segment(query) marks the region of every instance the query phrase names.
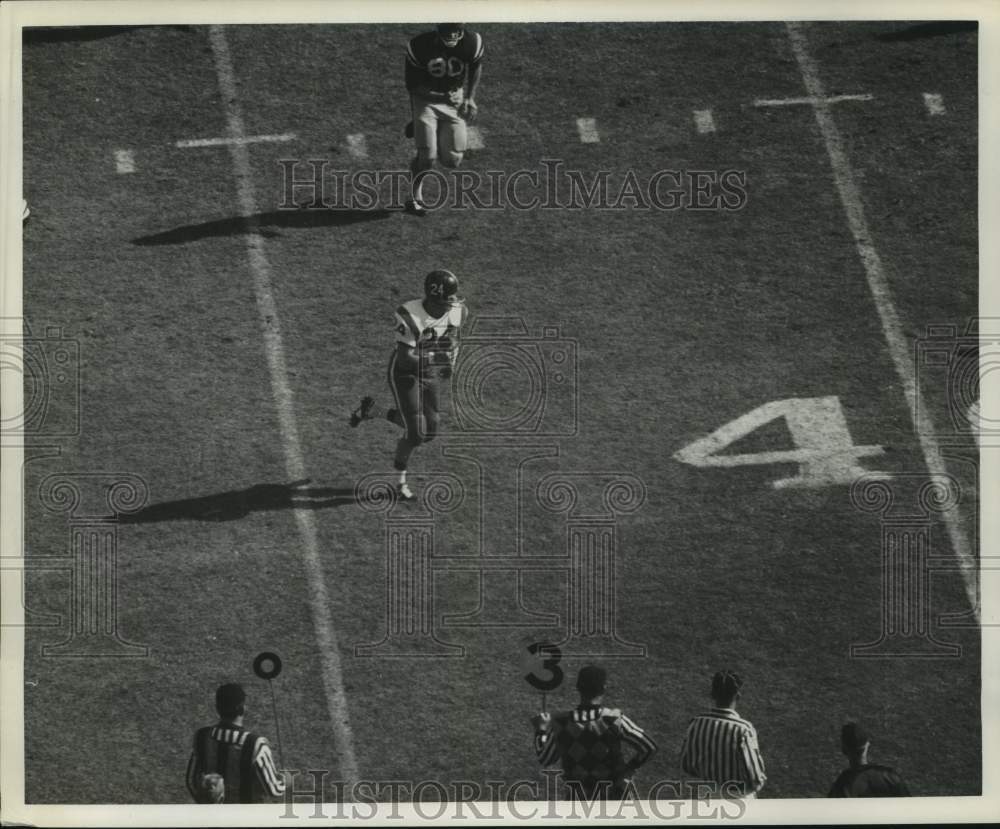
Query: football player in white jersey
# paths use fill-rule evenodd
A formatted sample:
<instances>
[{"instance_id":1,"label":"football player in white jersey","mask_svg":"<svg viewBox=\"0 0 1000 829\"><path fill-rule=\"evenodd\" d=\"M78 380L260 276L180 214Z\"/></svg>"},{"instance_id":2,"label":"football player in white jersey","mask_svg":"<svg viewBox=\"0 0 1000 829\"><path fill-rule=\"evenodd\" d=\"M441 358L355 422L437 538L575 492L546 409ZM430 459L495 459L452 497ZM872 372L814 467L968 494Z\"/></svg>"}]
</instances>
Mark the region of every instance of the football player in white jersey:
<instances>
[{"instance_id":1,"label":"football player in white jersey","mask_svg":"<svg viewBox=\"0 0 1000 829\"><path fill-rule=\"evenodd\" d=\"M390 359L388 370L388 381L394 400L394 406L385 412L385 418L405 431L398 441L393 465L399 473L397 495L403 500L411 500L414 496L407 483L406 477L410 456L416 447L433 439L439 430L436 378L449 379L457 357L459 332L468 317L468 308L458 293L459 285L457 277L449 270L433 270L424 279L424 297L403 303L395 311L395 349ZM350 416L350 425L355 428L361 421L378 417L375 399L366 395Z\"/></svg>"}]
</instances>

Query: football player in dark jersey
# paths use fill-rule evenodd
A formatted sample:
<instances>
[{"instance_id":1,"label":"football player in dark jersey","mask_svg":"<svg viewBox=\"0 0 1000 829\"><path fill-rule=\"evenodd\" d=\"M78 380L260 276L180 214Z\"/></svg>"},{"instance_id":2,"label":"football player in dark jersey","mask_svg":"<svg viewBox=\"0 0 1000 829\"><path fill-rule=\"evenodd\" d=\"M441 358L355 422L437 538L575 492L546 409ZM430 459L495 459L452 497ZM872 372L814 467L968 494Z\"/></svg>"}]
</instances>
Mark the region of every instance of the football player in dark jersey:
<instances>
[{"instance_id":1,"label":"football player in dark jersey","mask_svg":"<svg viewBox=\"0 0 1000 829\"><path fill-rule=\"evenodd\" d=\"M390 359L388 374L389 385L394 399L394 406L385 412L386 419L403 429L403 435L398 442L393 463L400 476L396 492L400 499L409 500L414 497L406 481L409 458L416 446L434 439L438 429L438 410L435 374L445 379L449 378L457 357L459 332L468 317L468 308L458 294L459 284L455 274L442 269L429 272L424 279L424 297L403 303L395 311L395 349ZM374 398L366 395L350 416L350 425L355 428L360 422L377 416L377 407Z\"/></svg>"},{"instance_id":2,"label":"football player in dark jersey","mask_svg":"<svg viewBox=\"0 0 1000 829\"><path fill-rule=\"evenodd\" d=\"M465 28L461 23L442 23L434 30L417 35L408 43L405 67L405 82L411 101L412 119L406 128L406 135L415 139L416 155L411 164L411 197L406 206L408 211L417 215L425 215L426 211L421 198L421 186L426 171L432 168L435 158L451 169L459 165L467 148L467 123L478 111L475 96L481 77L484 47L481 35Z\"/></svg>"}]
</instances>

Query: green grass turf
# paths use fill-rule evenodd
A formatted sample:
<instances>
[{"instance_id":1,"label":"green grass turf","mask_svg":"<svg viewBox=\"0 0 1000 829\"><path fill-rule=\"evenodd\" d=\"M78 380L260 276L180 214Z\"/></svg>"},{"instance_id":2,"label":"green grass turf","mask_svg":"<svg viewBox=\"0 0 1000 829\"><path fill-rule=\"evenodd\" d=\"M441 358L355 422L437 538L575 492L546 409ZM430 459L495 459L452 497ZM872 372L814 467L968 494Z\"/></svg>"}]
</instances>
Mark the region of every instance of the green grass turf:
<instances>
[{"instance_id":1,"label":"green grass turf","mask_svg":"<svg viewBox=\"0 0 1000 829\"><path fill-rule=\"evenodd\" d=\"M752 100L805 94L781 25L655 26L482 26L488 53L480 101L486 149L469 157L472 168L510 170L555 157L580 170L734 169L747 171L749 203L739 212L442 211L422 221L398 214L344 223L273 221L264 228L305 463L314 487L346 491L368 472L389 470L396 434L385 422L348 430L345 416L362 392L389 399L384 381L393 306L417 294L423 272L442 265L456 270L474 315L520 316L531 333L553 325L579 344L580 434L557 442L560 455L526 465L521 534L527 556L562 552L565 523L533 502L534 485L546 472L629 471L646 483L647 502L618 525L617 626L622 638L647 645L646 659L610 660L611 695L661 746L639 781L679 777L679 742L715 668L729 666L748 677L743 712L757 725L769 775L767 797L823 795L840 767L835 734L845 718L862 718L876 735L876 759L896 765L919 794L975 794L980 788L979 653L976 631L934 631L965 648L958 660L851 660L847 648L879 634L879 521L851 507L846 487L778 492L769 482L795 471L787 465L700 470L672 460L678 448L764 403L788 397L840 396L855 444L885 444L886 457L863 463L895 473L924 466L810 109L749 107ZM226 127L206 30L144 28L105 38L30 43L25 50L25 190L34 214L25 236L25 315L34 326L60 325L81 343L83 429L58 456L27 464L26 544L31 555L60 553L66 545L66 521L46 514L31 494L51 471L131 472L147 481L162 519L120 526L120 630L152 651L145 660L54 660L39 656L54 631L30 629L25 659L28 802L184 803L183 775L192 730L212 718L211 689L229 677L248 683L253 727L275 735L267 690L249 671L258 650L276 650L286 665L277 683L285 767L337 769L294 513L269 498L233 509L235 491L289 482L235 197L232 166L226 149L176 150L175 140L223 135ZM830 93L873 92L878 100L835 108L907 329L915 337L929 322L961 324L976 311L974 33L888 42L876 38L905 24L811 26L810 38ZM448 660L356 658L353 645L377 641L385 630L383 529L380 518L336 496L314 510L360 770L371 780L536 780L528 720L540 701L522 679L525 644L559 634L550 628L441 628L440 636L467 648L465 658ZM269 214L280 199L279 158L329 158L349 168L343 136L364 132L373 166L404 169L402 50L409 27L297 27L228 29L248 134L296 131L298 142L250 149L258 207ZM414 471L448 470L465 480L468 501L438 525L440 549L459 554L478 550L477 497L513 504L510 480L490 466L481 493L471 464L442 456L447 437L416 454ZM448 570L435 577L436 617L477 607L475 575ZM565 617L565 584L553 573L525 578L525 605ZM52 575L28 580L31 610L58 612L65 585ZM934 577L934 614L966 608L961 583L949 575ZM752 451L792 448L779 427L753 437ZM942 91L950 117L928 121L920 94ZM712 108L720 131L698 136L690 118L694 108ZM115 176L113 150L134 148L140 172ZM602 143L579 144L574 119L596 117ZM212 515L176 502L215 495ZM560 707L574 701L568 682L549 699ZM947 552L945 529L933 526L934 547ZM583 660L566 656L570 678Z\"/></svg>"}]
</instances>

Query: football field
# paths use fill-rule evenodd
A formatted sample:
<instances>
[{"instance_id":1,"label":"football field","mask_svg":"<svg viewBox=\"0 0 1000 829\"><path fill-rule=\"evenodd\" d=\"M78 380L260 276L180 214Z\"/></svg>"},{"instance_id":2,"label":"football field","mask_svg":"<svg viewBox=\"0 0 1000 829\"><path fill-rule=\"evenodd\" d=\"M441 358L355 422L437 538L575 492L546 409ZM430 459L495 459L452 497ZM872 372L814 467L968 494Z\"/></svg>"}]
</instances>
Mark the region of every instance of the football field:
<instances>
[{"instance_id":1,"label":"football field","mask_svg":"<svg viewBox=\"0 0 1000 829\"><path fill-rule=\"evenodd\" d=\"M311 160L350 173L408 169L403 49L419 25L162 26L31 30L23 41L24 193L33 214L24 228L24 316L35 340L70 340L80 389L50 396L48 418L80 425L25 452L25 546L28 557L65 556L69 537L107 507L52 505L51 476L64 476L98 501L121 478L147 492L115 525L117 623L119 656L42 653L67 638L67 628L30 623L68 612L69 575L41 570L26 576L25 762L27 803L188 803L183 776L194 729L213 720L213 688L230 679L248 688L250 727L280 742L282 768L328 770L330 781L437 781L446 787L541 780L528 721L542 700L524 678L529 644L560 643L565 681L547 695L550 708L572 707L576 670L593 660L609 669L609 696L660 745L636 786L683 777L677 756L689 718L706 706L711 673L729 667L746 678L740 712L756 725L768 776L762 798L823 797L840 769L839 726L857 718L873 733L873 760L897 767L916 795L974 795L981 792L980 632L977 622L978 448L965 420L979 383L951 383L952 367L922 357L930 346L967 358L979 309L977 241L977 35L975 23L866 23L474 24L487 45L474 144L462 168L504 177L527 170L514 194L545 196L545 174L557 166L588 184L604 173L612 205L570 205L569 178L556 205L444 206L421 219L388 204L304 208ZM463 369L444 393L442 436L413 454L414 506L383 501L398 430L382 419L349 428L348 416L364 393L387 405L393 309L420 294L424 273L452 269L472 313ZM283 660L270 691L250 665L265 650ZM890 556L904 534L921 550L920 572ZM646 187L662 170L660 198L676 183L675 204L656 204ZM641 184L639 197L620 194L628 175Z\"/></svg>"}]
</instances>

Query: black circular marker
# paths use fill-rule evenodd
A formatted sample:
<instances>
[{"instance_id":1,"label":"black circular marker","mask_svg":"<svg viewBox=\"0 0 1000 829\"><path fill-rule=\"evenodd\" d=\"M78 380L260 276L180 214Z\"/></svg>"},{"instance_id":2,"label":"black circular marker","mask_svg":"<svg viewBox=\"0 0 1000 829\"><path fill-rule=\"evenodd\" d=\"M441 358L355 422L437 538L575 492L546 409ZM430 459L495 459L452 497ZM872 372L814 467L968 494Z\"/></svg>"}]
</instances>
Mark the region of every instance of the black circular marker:
<instances>
[{"instance_id":1,"label":"black circular marker","mask_svg":"<svg viewBox=\"0 0 1000 829\"><path fill-rule=\"evenodd\" d=\"M282 662L280 658L276 653L270 652L263 652L258 654L253 663L253 670L256 675L262 679L270 680L276 677L280 674L282 667ZM270 663L270 667L265 669L265 663Z\"/></svg>"}]
</instances>

